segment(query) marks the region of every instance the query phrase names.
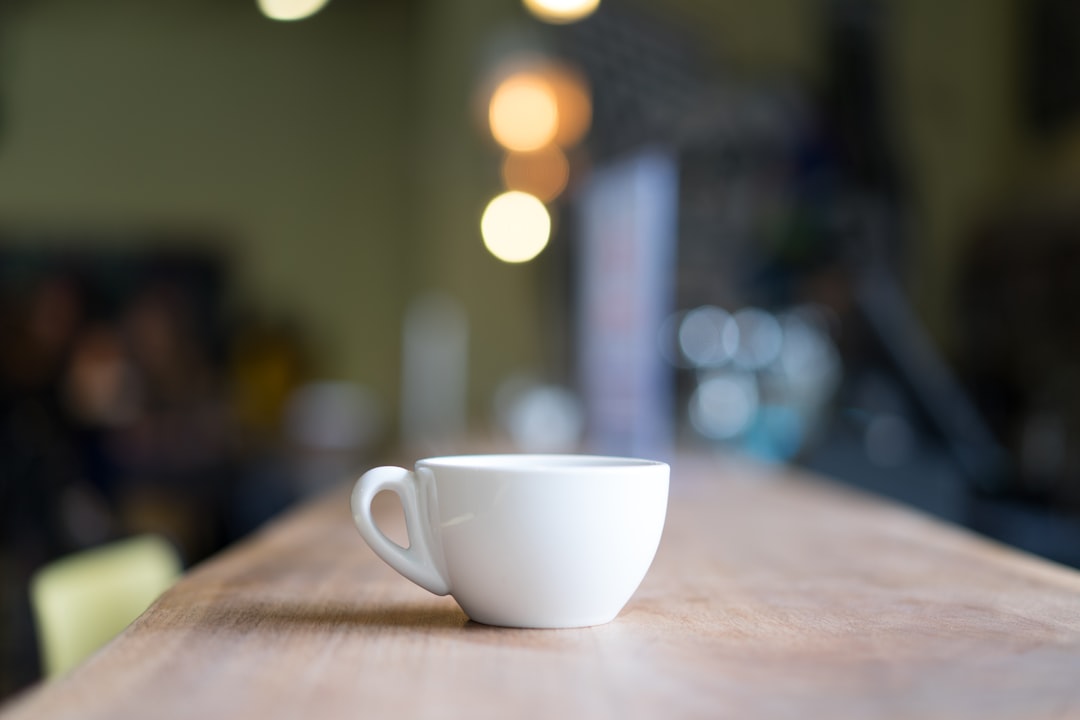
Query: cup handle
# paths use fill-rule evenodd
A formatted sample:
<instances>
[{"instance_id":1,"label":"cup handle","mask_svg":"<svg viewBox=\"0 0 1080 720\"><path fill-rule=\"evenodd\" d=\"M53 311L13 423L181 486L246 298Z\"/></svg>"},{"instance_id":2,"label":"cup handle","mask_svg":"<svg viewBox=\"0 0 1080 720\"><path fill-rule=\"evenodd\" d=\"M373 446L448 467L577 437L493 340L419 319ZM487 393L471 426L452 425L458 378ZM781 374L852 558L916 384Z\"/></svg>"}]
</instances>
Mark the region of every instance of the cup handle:
<instances>
[{"instance_id":1,"label":"cup handle","mask_svg":"<svg viewBox=\"0 0 1080 720\"><path fill-rule=\"evenodd\" d=\"M368 470L355 484L351 497L351 505L354 522L362 537L377 555L399 573L416 584L437 595L447 595L450 591L449 584L434 561L431 538L416 476L413 472L397 466L383 466ZM371 508L374 497L383 490L389 490L398 495L404 510L409 546L404 548L389 539L376 525Z\"/></svg>"}]
</instances>

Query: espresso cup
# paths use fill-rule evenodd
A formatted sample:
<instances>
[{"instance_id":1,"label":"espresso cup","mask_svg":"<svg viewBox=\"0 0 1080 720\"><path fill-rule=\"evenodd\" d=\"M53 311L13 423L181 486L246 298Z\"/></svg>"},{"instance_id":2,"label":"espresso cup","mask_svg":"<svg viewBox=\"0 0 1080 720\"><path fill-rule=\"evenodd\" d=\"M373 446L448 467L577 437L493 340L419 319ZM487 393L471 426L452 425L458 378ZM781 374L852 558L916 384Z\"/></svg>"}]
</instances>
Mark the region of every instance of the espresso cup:
<instances>
[{"instance_id":1,"label":"espresso cup","mask_svg":"<svg viewBox=\"0 0 1080 720\"><path fill-rule=\"evenodd\" d=\"M666 515L670 468L665 463L639 459L591 456L506 454L438 457L417 461L414 471L390 466L373 468L357 480L351 499L354 521L362 537L377 555L406 578L437 595L451 594L472 621L491 625L537 628L581 627L607 623L615 618L639 586L655 556ZM375 523L371 508L374 497L386 489L400 496L407 527L408 547L402 547L387 537Z\"/></svg>"}]
</instances>

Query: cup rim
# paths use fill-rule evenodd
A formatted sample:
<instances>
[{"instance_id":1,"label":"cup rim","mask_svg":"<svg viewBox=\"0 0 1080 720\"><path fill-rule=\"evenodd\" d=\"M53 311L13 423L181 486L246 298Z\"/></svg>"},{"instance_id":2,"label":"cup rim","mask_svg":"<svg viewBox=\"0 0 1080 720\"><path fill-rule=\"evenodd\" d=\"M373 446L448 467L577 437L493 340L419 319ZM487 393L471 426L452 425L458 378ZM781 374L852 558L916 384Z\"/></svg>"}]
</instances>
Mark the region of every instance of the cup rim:
<instances>
[{"instance_id":1,"label":"cup rim","mask_svg":"<svg viewBox=\"0 0 1080 720\"><path fill-rule=\"evenodd\" d=\"M666 462L646 458L583 454L551 453L502 453L484 454L473 454L449 455L424 458L416 462L416 466L469 468L478 471L537 471L541 472L612 471L623 472L634 469L669 468Z\"/></svg>"}]
</instances>

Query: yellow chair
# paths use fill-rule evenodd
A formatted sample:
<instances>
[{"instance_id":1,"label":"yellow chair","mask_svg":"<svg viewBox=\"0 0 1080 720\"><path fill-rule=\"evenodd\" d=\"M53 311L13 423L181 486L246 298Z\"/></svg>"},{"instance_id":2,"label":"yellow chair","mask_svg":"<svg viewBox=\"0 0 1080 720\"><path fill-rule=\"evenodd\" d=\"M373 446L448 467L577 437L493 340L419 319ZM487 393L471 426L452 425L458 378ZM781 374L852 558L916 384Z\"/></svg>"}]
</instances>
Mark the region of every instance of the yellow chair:
<instances>
[{"instance_id":1,"label":"yellow chair","mask_svg":"<svg viewBox=\"0 0 1080 720\"><path fill-rule=\"evenodd\" d=\"M181 572L181 564L175 548L160 536L141 535L70 555L52 562L35 573L30 582L31 603L35 620L44 675L51 678L69 670L109 641L147 609L154 600L172 584Z\"/></svg>"}]
</instances>

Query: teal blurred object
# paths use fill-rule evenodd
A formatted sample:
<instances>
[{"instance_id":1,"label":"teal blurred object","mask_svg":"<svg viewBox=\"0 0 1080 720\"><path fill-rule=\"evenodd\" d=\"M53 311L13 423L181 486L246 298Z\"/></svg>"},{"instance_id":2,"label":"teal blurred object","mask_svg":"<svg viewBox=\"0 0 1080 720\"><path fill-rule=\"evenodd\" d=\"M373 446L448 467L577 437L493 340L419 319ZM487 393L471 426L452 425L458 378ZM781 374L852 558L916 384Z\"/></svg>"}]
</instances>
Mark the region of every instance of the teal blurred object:
<instances>
[{"instance_id":1,"label":"teal blurred object","mask_svg":"<svg viewBox=\"0 0 1080 720\"><path fill-rule=\"evenodd\" d=\"M48 679L65 673L107 643L145 611L181 574L181 562L176 550L167 540L155 535L141 535L66 556L43 567L30 580L30 594L44 674Z\"/></svg>"}]
</instances>

